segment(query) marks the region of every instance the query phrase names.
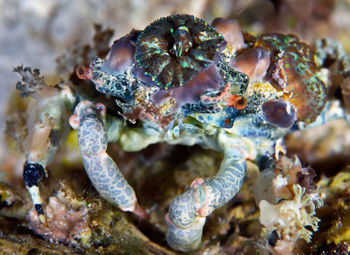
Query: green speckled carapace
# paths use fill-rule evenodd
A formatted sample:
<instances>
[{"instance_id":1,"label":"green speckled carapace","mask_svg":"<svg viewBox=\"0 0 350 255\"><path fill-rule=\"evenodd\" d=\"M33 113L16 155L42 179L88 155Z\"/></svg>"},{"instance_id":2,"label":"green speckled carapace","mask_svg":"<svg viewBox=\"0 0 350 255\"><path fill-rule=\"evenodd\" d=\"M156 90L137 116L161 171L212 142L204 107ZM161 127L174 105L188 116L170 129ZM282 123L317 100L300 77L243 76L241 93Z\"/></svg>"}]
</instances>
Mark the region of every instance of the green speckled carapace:
<instances>
[{"instance_id":1,"label":"green speckled carapace","mask_svg":"<svg viewBox=\"0 0 350 255\"><path fill-rule=\"evenodd\" d=\"M265 34L257 37L253 47L260 47L271 52L271 64L266 78L278 89L284 90L288 96L285 99L291 103L297 110L297 119L309 123L313 122L322 110L326 102L327 96L327 88L320 75L320 73L314 59L314 53L309 46L304 43L300 42L296 36L275 33L273 34Z\"/></svg>"},{"instance_id":2,"label":"green speckled carapace","mask_svg":"<svg viewBox=\"0 0 350 255\"><path fill-rule=\"evenodd\" d=\"M135 59L137 64L145 73L151 77L153 82L162 89L166 90L170 88L182 86L187 81L192 79L197 73L205 68L210 64L216 61L220 53L226 46L226 40L215 29L202 20L189 15L174 15L161 18L146 27L140 34L136 43Z\"/></svg>"}]
</instances>

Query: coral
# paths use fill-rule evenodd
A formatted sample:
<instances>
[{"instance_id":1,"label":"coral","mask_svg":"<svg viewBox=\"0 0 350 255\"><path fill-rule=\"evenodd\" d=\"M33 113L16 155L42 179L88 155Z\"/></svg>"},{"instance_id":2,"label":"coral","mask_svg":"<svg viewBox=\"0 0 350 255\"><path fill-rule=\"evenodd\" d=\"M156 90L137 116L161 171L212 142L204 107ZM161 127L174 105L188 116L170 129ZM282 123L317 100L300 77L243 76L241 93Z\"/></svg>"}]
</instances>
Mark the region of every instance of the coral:
<instances>
[{"instance_id":1,"label":"coral","mask_svg":"<svg viewBox=\"0 0 350 255\"><path fill-rule=\"evenodd\" d=\"M44 77L40 76L40 71L37 69L33 69L33 70L29 67L23 67L23 64L22 66L18 66L13 69L13 71L19 73L22 77L22 82L17 82L16 87L16 89L21 91L20 95L22 96L20 97L27 97L32 94L36 91L38 91L43 87L45 87L43 78Z\"/></svg>"},{"instance_id":2,"label":"coral","mask_svg":"<svg viewBox=\"0 0 350 255\"><path fill-rule=\"evenodd\" d=\"M53 242L62 242L71 246L77 246L81 244L83 247L88 248L91 236L90 219L88 212L89 210L84 203L85 202L78 199L79 198L72 197L73 192L69 190L69 186L62 184L60 188L55 195L49 198L49 202L44 208L47 221L45 225L41 223L34 207L27 216L28 227L48 241Z\"/></svg>"},{"instance_id":3,"label":"coral","mask_svg":"<svg viewBox=\"0 0 350 255\"><path fill-rule=\"evenodd\" d=\"M274 192L277 197L283 198L283 191L279 190L285 186L291 191L294 184L298 184L302 187L305 188L305 192L309 194L313 193L316 189L316 184L314 179L316 176L316 171L309 167L303 167L298 157L295 155L293 160L285 156L281 156L276 163L276 169L278 174L276 179L286 179L287 183L284 185L277 185L277 181L273 181Z\"/></svg>"},{"instance_id":4,"label":"coral","mask_svg":"<svg viewBox=\"0 0 350 255\"><path fill-rule=\"evenodd\" d=\"M302 238L309 242L311 241L312 232L305 227L310 226L313 231L318 231L318 226L319 218L315 217L315 206L311 196L305 193L305 189L298 185L294 185L293 188L294 198L290 200L280 201L277 205L273 205L264 200L261 201L259 205L261 215L260 218L261 224L264 225L269 233L275 233L277 236L277 241L270 244L275 248L272 248L283 254L292 254L292 249L299 238Z\"/></svg>"},{"instance_id":5,"label":"coral","mask_svg":"<svg viewBox=\"0 0 350 255\"><path fill-rule=\"evenodd\" d=\"M161 88L166 90L174 87L183 86L185 82L193 78L195 74L202 70L210 64L216 62L220 52L225 48L226 42L224 38L202 20L189 15L172 15L158 20L152 23L141 32L136 43L136 48L135 57L138 67L142 68L147 75L151 76L153 81Z\"/></svg>"},{"instance_id":6,"label":"coral","mask_svg":"<svg viewBox=\"0 0 350 255\"><path fill-rule=\"evenodd\" d=\"M313 122L323 109L327 98L327 87L315 61L315 55L313 51L307 44L300 42L297 37L290 35L275 34L265 34L256 37L246 38L252 46L258 53L242 53L250 56L246 59L244 54L240 60L239 56L236 64L233 60L231 66L243 66L243 70L249 63L253 62L252 66L259 70L260 76L268 68L265 78L271 82L277 89L284 91L284 99L292 104L296 109L298 119L308 123ZM270 54L271 62L267 61ZM249 73L255 73L256 71L251 72L248 70Z\"/></svg>"},{"instance_id":7,"label":"coral","mask_svg":"<svg viewBox=\"0 0 350 255\"><path fill-rule=\"evenodd\" d=\"M265 228L269 241L268 249L277 254L292 254L298 240L301 238L310 243L313 232L308 229L309 226L314 232L318 230L318 224L320 220L316 215L316 208L323 207L323 202L318 192L315 188L316 186L314 182L315 173L309 168L302 168L300 162L296 156L293 161L286 156L282 156L276 163L274 171L267 169L258 178L256 185L265 185L272 182L272 186L266 189L255 187L255 196L260 209L260 222Z\"/></svg>"}]
</instances>

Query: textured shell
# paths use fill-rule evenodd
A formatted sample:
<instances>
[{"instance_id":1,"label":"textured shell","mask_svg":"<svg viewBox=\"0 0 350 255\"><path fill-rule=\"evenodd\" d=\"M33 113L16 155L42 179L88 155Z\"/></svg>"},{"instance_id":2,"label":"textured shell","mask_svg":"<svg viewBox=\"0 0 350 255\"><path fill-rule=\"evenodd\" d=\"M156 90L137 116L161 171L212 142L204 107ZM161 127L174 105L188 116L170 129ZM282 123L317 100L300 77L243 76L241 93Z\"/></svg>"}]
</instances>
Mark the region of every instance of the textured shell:
<instances>
[{"instance_id":1,"label":"textured shell","mask_svg":"<svg viewBox=\"0 0 350 255\"><path fill-rule=\"evenodd\" d=\"M322 110L325 104L327 97L327 89L325 83L319 78L319 71L314 60L314 53L309 46L299 41L298 38L292 35L272 34L266 34L259 37L255 40L254 47L260 47L270 52L271 56L271 63L267 75L267 79L278 89L286 91L285 99L289 102L297 109L297 119L309 123L315 120Z\"/></svg>"},{"instance_id":2,"label":"textured shell","mask_svg":"<svg viewBox=\"0 0 350 255\"><path fill-rule=\"evenodd\" d=\"M150 76L157 86L163 89L167 89L184 85L185 82L191 79L200 71L204 69L210 64L216 62L220 53L226 46L226 42L223 36L218 33L215 29L202 20L189 15L174 15L162 18L152 23L143 30L139 35L136 43L135 58L137 66L143 70L145 74Z\"/></svg>"}]
</instances>

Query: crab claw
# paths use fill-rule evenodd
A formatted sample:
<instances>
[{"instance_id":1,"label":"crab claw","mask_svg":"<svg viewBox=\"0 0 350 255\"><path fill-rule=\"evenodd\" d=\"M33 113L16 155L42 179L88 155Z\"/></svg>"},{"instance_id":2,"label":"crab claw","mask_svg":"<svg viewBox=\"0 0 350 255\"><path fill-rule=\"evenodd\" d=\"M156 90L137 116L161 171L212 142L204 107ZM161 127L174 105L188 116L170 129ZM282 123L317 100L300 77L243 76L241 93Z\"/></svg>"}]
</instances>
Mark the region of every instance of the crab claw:
<instances>
[{"instance_id":1,"label":"crab claw","mask_svg":"<svg viewBox=\"0 0 350 255\"><path fill-rule=\"evenodd\" d=\"M77 129L79 127L80 123L79 119L76 115L72 115L69 119L69 123L73 129Z\"/></svg>"}]
</instances>

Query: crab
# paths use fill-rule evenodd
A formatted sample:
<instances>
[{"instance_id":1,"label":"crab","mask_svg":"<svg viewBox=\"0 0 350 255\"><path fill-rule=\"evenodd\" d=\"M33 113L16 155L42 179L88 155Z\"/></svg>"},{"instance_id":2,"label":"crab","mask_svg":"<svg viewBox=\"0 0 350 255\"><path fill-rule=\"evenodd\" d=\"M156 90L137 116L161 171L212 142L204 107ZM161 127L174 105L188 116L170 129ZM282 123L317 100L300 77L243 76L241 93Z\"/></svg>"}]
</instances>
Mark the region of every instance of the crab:
<instances>
[{"instance_id":1,"label":"crab","mask_svg":"<svg viewBox=\"0 0 350 255\"><path fill-rule=\"evenodd\" d=\"M321 125L332 119L349 118L348 112L342 108L339 100L328 96L330 81L326 64L332 50L331 43L320 43L315 51L295 36L274 33L255 36L242 32L237 21L217 18L210 25L198 18L188 15L172 15L155 21L141 31L134 30L114 42L106 58L95 57L89 65L77 67L76 77L88 81L91 87L114 101L114 105L105 105L101 98L70 85L45 86L38 72L21 67L15 69L24 79L16 85L23 96L32 95L30 110L31 116L27 124L29 131L26 141L26 161L23 174L25 183L41 222L46 223L39 188L39 181L47 174L46 169L58 148L64 141L71 127L78 130L78 143L84 167L93 185L102 197L122 210L146 217L146 213L137 202L134 190L123 176L117 165L106 151L109 143L118 142L124 151L139 151L154 143L180 144L190 146L197 144L205 148L222 152L224 156L218 174L208 179L196 178L186 192L174 198L165 217L168 227L166 234L167 242L174 250L191 251L200 248L203 229L207 216L230 201L240 191L246 172L246 160L257 161L263 158L273 158L284 152L283 137L290 132Z\"/></svg>"}]
</instances>

